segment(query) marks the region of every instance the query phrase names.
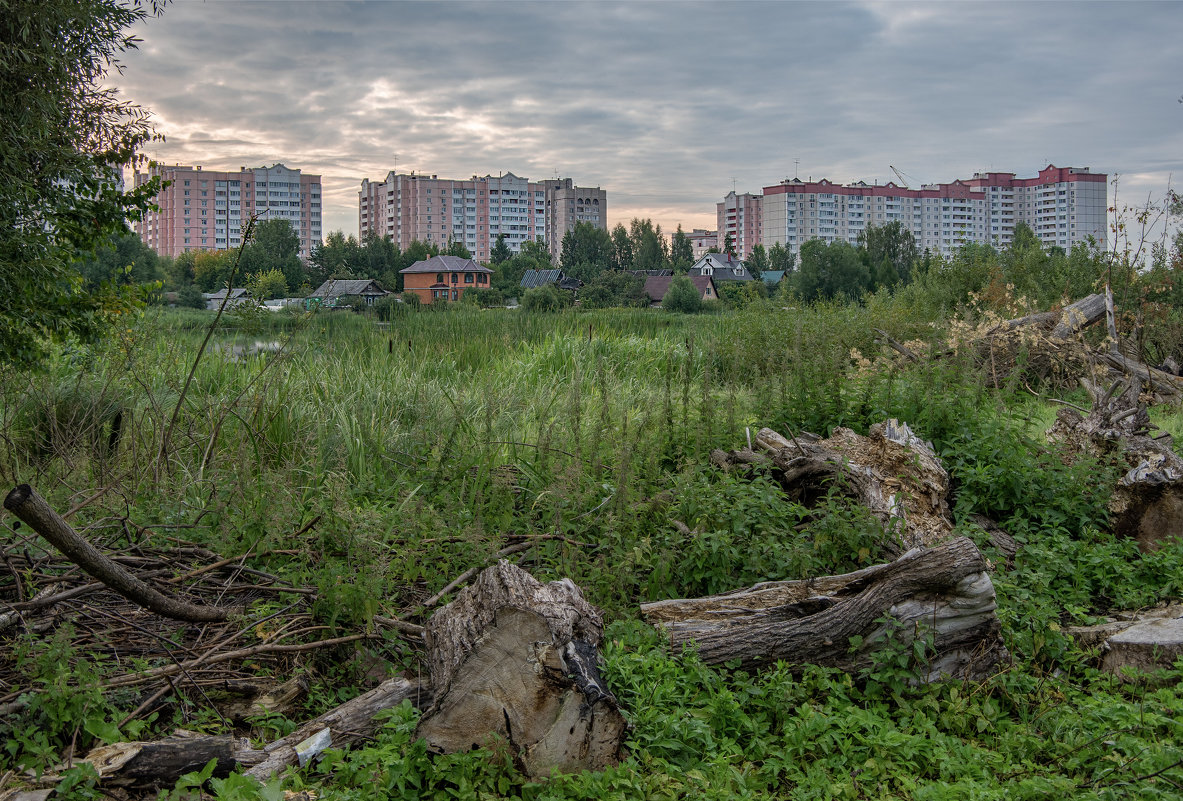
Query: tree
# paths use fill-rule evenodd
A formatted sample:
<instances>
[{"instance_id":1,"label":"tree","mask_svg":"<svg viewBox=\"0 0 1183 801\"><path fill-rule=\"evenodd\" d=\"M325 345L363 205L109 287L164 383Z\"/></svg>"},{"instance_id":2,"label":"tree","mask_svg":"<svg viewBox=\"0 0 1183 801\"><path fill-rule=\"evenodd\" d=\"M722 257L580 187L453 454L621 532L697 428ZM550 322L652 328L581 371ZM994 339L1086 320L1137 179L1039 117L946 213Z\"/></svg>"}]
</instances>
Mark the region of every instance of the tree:
<instances>
[{"instance_id":1,"label":"tree","mask_svg":"<svg viewBox=\"0 0 1183 801\"><path fill-rule=\"evenodd\" d=\"M654 226L651 219L644 219L634 218L631 222L629 236L632 243L633 263L633 269L642 270L658 270L667 268L669 260L668 245L662 234L660 225Z\"/></svg>"},{"instance_id":2,"label":"tree","mask_svg":"<svg viewBox=\"0 0 1183 801\"><path fill-rule=\"evenodd\" d=\"M855 246L843 240L837 240L828 246L822 239L813 239L803 244L801 250L800 266L796 276L796 288L803 300L830 299L837 297L858 298L869 286L869 271Z\"/></svg>"},{"instance_id":3,"label":"tree","mask_svg":"<svg viewBox=\"0 0 1183 801\"><path fill-rule=\"evenodd\" d=\"M158 255L135 233L126 229L121 232L108 236L105 242L87 257L79 261L78 268L83 277L87 291L97 291L106 283L139 286L152 283L165 278Z\"/></svg>"},{"instance_id":4,"label":"tree","mask_svg":"<svg viewBox=\"0 0 1183 801\"><path fill-rule=\"evenodd\" d=\"M226 286L231 280L231 272L235 264L235 254L230 251L199 251L194 253L192 259L194 282L202 291L211 292ZM233 276L240 285L244 281L241 272Z\"/></svg>"},{"instance_id":5,"label":"tree","mask_svg":"<svg viewBox=\"0 0 1183 801\"><path fill-rule=\"evenodd\" d=\"M764 272L770 269L768 257L766 252L762 244L758 244L753 247L749 256L745 263L748 270L756 281L760 281Z\"/></svg>"},{"instance_id":6,"label":"tree","mask_svg":"<svg viewBox=\"0 0 1183 801\"><path fill-rule=\"evenodd\" d=\"M633 244L628 232L622 224L618 223L613 229L611 233L612 247L611 268L617 270L633 270Z\"/></svg>"},{"instance_id":7,"label":"tree","mask_svg":"<svg viewBox=\"0 0 1183 801\"><path fill-rule=\"evenodd\" d=\"M567 274L587 282L611 266L611 240L607 231L587 222L577 222L572 230L566 233L562 241L561 264Z\"/></svg>"},{"instance_id":8,"label":"tree","mask_svg":"<svg viewBox=\"0 0 1183 801\"><path fill-rule=\"evenodd\" d=\"M689 237L684 233L680 224L679 224L671 242L670 259L673 270L677 273L684 273L694 264L693 247Z\"/></svg>"},{"instance_id":9,"label":"tree","mask_svg":"<svg viewBox=\"0 0 1183 801\"><path fill-rule=\"evenodd\" d=\"M793 271L796 261L795 255L782 244L778 242L773 244L768 250L769 269L775 271L781 271L788 273Z\"/></svg>"},{"instance_id":10,"label":"tree","mask_svg":"<svg viewBox=\"0 0 1183 801\"><path fill-rule=\"evenodd\" d=\"M722 252L733 257L735 256L735 251L733 238L730 232L726 232L724 238Z\"/></svg>"},{"instance_id":11,"label":"tree","mask_svg":"<svg viewBox=\"0 0 1183 801\"><path fill-rule=\"evenodd\" d=\"M494 265L498 265L504 262L513 255L505 240L505 234L499 233L493 246L490 251L490 263Z\"/></svg>"},{"instance_id":12,"label":"tree","mask_svg":"<svg viewBox=\"0 0 1183 801\"><path fill-rule=\"evenodd\" d=\"M273 268L272 269L257 273L251 276L247 282L250 294L259 301L283 297L287 294L288 285L287 278L279 269Z\"/></svg>"},{"instance_id":13,"label":"tree","mask_svg":"<svg viewBox=\"0 0 1183 801\"><path fill-rule=\"evenodd\" d=\"M76 337L88 342L97 340L116 316L137 304L135 287L105 282L96 290L87 290L76 259L125 229L127 219L141 218L160 186L156 180L127 191L120 182L122 166L137 161L140 148L154 137L146 110L120 99L116 91L102 86L110 70L119 68L118 56L136 44L125 30L150 14L139 1L3 0L0 15L0 211L0 363L32 368L44 358L48 342Z\"/></svg>"},{"instance_id":14,"label":"tree","mask_svg":"<svg viewBox=\"0 0 1183 801\"><path fill-rule=\"evenodd\" d=\"M908 284L912 278L913 267L919 256L914 236L910 230L897 220L882 226L872 226L859 233L859 246L864 249L866 262L874 285L891 287L897 284Z\"/></svg>"},{"instance_id":15,"label":"tree","mask_svg":"<svg viewBox=\"0 0 1183 801\"><path fill-rule=\"evenodd\" d=\"M243 248L239 264L240 275L255 275L276 269L284 276L289 288L294 291L309 278L299 257L299 235L287 219L275 218L258 223L250 240Z\"/></svg>"},{"instance_id":16,"label":"tree","mask_svg":"<svg viewBox=\"0 0 1183 801\"><path fill-rule=\"evenodd\" d=\"M698 290L688 276L677 276L671 283L661 303L663 310L674 312L695 313L702 309L702 299Z\"/></svg>"}]
</instances>

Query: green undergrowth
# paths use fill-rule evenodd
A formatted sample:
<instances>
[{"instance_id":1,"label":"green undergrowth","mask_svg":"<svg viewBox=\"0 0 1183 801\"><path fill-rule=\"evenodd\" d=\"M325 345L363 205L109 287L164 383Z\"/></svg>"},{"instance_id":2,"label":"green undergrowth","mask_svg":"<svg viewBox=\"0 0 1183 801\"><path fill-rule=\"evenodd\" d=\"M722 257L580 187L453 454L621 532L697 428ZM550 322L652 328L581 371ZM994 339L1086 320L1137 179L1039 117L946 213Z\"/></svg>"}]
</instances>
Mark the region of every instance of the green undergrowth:
<instances>
[{"instance_id":1,"label":"green undergrowth","mask_svg":"<svg viewBox=\"0 0 1183 801\"><path fill-rule=\"evenodd\" d=\"M252 565L318 592L312 612L325 637L366 630L375 614L417 619L416 607L455 577L521 537L539 538L519 562L540 579L573 578L610 621L605 669L632 722L625 763L608 771L527 783L498 743L467 756L431 757L411 738L416 712L398 709L372 744L287 778L287 790L313 784L322 798L1064 798L1171 797L1181 787L1178 670L1162 684L1122 683L1101 674L1064 633L1064 627L1183 596L1183 545L1177 540L1148 555L1108 532L1108 492L1119 467L1096 461L1069 462L1041 436L1055 410L1022 387L992 389L969 363L952 357L914 365L860 361L880 354L876 328L901 341L939 341L941 322L884 295L860 305L763 306L698 317L625 309L547 314L465 308L396 314L385 324L348 312L224 319L185 385L212 314L156 312L104 349L61 351L43 373L7 377L0 389L0 478L35 485L60 509L98 486L108 492L73 518L102 547L120 547L130 520L146 544L194 543L229 557L250 552ZM841 425L862 433L889 416L903 421L935 448L953 479L953 518L992 561L1004 638L1013 662L987 683L911 686L925 653L887 643L875 670L862 676L780 667L753 675L703 666L690 654L671 655L652 629L638 622L640 602L722 592L762 581L848 572L887 559L887 532L836 488L811 509L789 501L770 477L725 473L709 465L711 449L739 449L760 427L826 436ZM203 703L119 727L141 698L100 691L103 678L126 668L100 653L79 653L63 627L54 635L12 641L34 702L0 722L0 767L47 768L66 747L166 733L176 726L214 733L225 728ZM293 717L302 721L362 691L375 661L389 673L422 671L414 649L392 633L366 646L306 660L310 699ZM272 798L280 790L233 777L210 786L220 798ZM974 521L980 514L1001 525L1021 546L1011 566ZM262 741L290 729L292 720L259 720L248 733ZM259 618L284 606L271 598L249 610ZM1168 430L1179 411L1155 411ZM87 781L80 776L71 792L85 798Z\"/></svg>"}]
</instances>

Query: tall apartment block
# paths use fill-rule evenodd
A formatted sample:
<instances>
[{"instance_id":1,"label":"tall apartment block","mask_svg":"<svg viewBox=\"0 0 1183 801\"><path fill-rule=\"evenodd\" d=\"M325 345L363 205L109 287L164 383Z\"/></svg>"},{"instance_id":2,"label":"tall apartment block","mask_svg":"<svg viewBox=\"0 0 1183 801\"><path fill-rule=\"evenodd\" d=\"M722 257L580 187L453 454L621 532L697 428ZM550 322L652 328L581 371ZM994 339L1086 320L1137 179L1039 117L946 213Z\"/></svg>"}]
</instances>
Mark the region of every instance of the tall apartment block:
<instances>
[{"instance_id":1,"label":"tall apartment block","mask_svg":"<svg viewBox=\"0 0 1183 801\"><path fill-rule=\"evenodd\" d=\"M162 256L175 257L187 250L226 250L241 246L243 226L254 214L260 222L270 219L286 219L300 236L300 258L308 258L313 247L322 241L321 175L308 175L278 163L272 167L242 168L236 172L204 171L202 167L155 165L146 173L136 173L134 185L139 186L157 175L168 183L155 198L156 209L134 224L134 229L146 244Z\"/></svg>"},{"instance_id":2,"label":"tall apartment block","mask_svg":"<svg viewBox=\"0 0 1183 801\"><path fill-rule=\"evenodd\" d=\"M709 231L705 229L694 229L686 234L691 244L693 256L696 261L708 252L713 248L718 248L720 244L717 231Z\"/></svg>"},{"instance_id":3,"label":"tall apartment block","mask_svg":"<svg viewBox=\"0 0 1183 801\"><path fill-rule=\"evenodd\" d=\"M844 186L825 181L788 180L763 189L763 241L766 248L778 242L796 254L808 239L857 241L859 234L868 227L898 221L911 230L919 248L950 255L963 244L973 242L1005 247L1012 239L1016 223L1025 222L1046 246L1070 247L1091 237L1103 247L1106 241L1107 215L1107 175L1081 168L1049 166L1033 178L1016 178L1014 173L976 173L973 178L909 189L892 183L875 186L860 182Z\"/></svg>"},{"instance_id":4,"label":"tall apartment block","mask_svg":"<svg viewBox=\"0 0 1183 801\"><path fill-rule=\"evenodd\" d=\"M722 250L727 235L730 234L735 254L742 260L747 259L753 247L762 242L762 195L747 193L737 195L733 189L717 207L717 227L718 247Z\"/></svg>"},{"instance_id":5,"label":"tall apartment block","mask_svg":"<svg viewBox=\"0 0 1183 801\"><path fill-rule=\"evenodd\" d=\"M504 234L507 246L516 254L524 241L543 241L554 259L560 255L563 236L581 221L606 229L607 211L606 190L575 186L570 178L533 182L512 174L476 176L466 180L441 179L436 175L390 172L382 183L363 180L359 194L359 235L364 237L371 232L381 237L389 236L402 249L417 241L445 246L448 242L461 241L477 261L487 261L499 234Z\"/></svg>"}]
</instances>

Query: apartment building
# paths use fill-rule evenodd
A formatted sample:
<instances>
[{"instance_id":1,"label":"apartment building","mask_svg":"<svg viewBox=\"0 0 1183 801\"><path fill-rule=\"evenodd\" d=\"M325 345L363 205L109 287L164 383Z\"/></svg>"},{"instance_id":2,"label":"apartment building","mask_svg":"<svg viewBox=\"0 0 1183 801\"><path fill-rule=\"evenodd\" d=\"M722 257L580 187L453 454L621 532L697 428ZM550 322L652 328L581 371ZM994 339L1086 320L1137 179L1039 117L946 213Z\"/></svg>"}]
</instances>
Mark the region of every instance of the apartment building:
<instances>
[{"instance_id":1,"label":"apartment building","mask_svg":"<svg viewBox=\"0 0 1183 801\"><path fill-rule=\"evenodd\" d=\"M763 242L766 248L778 242L796 254L804 242L816 238L831 242L842 239L854 243L865 228L899 221L912 231L919 248L950 255L964 243L975 242L1004 247L1010 243L1016 223L1023 222L1030 226L1045 245L1068 248L1091 237L1103 247L1106 241L1107 215L1107 175L1082 168L1048 166L1033 178L1016 178L1014 173L976 173L972 179L908 188L894 184L872 185L861 182L841 186L824 179L817 181L788 180L763 189Z\"/></svg>"},{"instance_id":2,"label":"apartment building","mask_svg":"<svg viewBox=\"0 0 1183 801\"><path fill-rule=\"evenodd\" d=\"M742 260L746 260L750 255L752 248L762 242L762 196L750 193L738 194L733 189L717 207L717 246L722 250L728 234L730 235L735 254Z\"/></svg>"},{"instance_id":3,"label":"apartment building","mask_svg":"<svg viewBox=\"0 0 1183 801\"><path fill-rule=\"evenodd\" d=\"M686 234L691 244L694 259L697 261L713 249L718 249L720 244L717 231L710 231L703 229L694 229Z\"/></svg>"},{"instance_id":4,"label":"apartment building","mask_svg":"<svg viewBox=\"0 0 1183 801\"><path fill-rule=\"evenodd\" d=\"M513 174L474 176L466 180L444 179L431 175L390 171L383 182L363 180L359 194L359 234L363 237L372 232L381 237L389 236L402 249L417 241L444 246L453 241L461 241L477 261L487 261L499 234L504 234L507 246L516 254L525 241L543 241L554 259L559 257L563 236L580 221L607 229L607 199L605 189L576 186L570 178L533 182Z\"/></svg>"},{"instance_id":5,"label":"apartment building","mask_svg":"<svg viewBox=\"0 0 1183 801\"><path fill-rule=\"evenodd\" d=\"M226 250L241 246L244 224L254 215L259 222L275 218L287 220L300 237L300 258L307 258L322 239L322 216L321 177L277 164L271 167L241 168L237 171L204 170L201 166L155 165L146 173L136 172L134 185L139 186L158 175L167 183L155 198L156 208L134 224L134 229L146 244L162 256L175 257L188 250Z\"/></svg>"}]
</instances>

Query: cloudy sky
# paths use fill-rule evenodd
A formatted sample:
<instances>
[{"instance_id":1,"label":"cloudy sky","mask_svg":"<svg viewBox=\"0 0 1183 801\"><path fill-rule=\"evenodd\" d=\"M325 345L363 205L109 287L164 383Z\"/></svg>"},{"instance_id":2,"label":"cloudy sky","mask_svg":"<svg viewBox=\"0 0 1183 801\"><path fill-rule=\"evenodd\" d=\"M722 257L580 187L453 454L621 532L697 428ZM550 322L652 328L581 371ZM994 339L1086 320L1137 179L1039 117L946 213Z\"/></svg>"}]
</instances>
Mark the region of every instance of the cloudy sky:
<instances>
[{"instance_id":1,"label":"cloudy sky","mask_svg":"<svg viewBox=\"0 0 1183 801\"><path fill-rule=\"evenodd\" d=\"M609 223L650 216L665 228L715 227L715 203L732 189L755 192L784 178L893 181L892 164L916 183L953 180L986 169L1032 175L1050 162L1120 175L1118 202L1141 200L1183 180L1183 64L1183 4L1172 2L712 3L500 2L232 2L180 0L135 30L143 41L115 82L127 97L151 109L166 140L148 151L158 161L227 169L279 162L324 176L326 229L357 233L357 186L397 168L456 178L510 172L533 179L561 176L609 191Z\"/></svg>"}]
</instances>

